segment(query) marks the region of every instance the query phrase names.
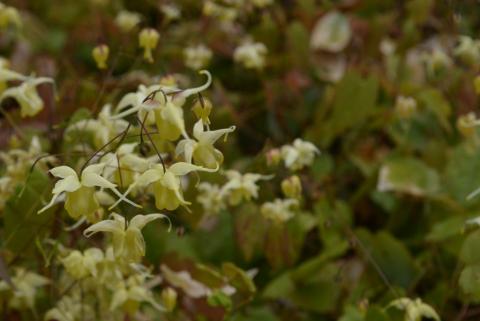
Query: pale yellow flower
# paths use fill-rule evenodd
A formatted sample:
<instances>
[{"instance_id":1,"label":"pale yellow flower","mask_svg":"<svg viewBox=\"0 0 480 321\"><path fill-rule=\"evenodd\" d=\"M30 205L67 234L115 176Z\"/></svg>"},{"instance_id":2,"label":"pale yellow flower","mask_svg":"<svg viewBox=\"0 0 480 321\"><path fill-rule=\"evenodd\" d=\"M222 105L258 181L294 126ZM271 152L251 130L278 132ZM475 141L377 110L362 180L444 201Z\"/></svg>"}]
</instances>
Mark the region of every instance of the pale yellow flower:
<instances>
[{"instance_id":1,"label":"pale yellow flower","mask_svg":"<svg viewBox=\"0 0 480 321\"><path fill-rule=\"evenodd\" d=\"M111 233L113 242L113 249L116 257L119 257L129 262L138 262L145 254L145 242L141 232L145 225L159 218L167 218L165 215L156 213L145 215L136 215L127 223L124 217L115 213L111 213L110 219L99 222L91 226L84 231L84 236L89 237L96 233L100 232Z\"/></svg>"},{"instance_id":2,"label":"pale yellow flower","mask_svg":"<svg viewBox=\"0 0 480 321\"><path fill-rule=\"evenodd\" d=\"M235 125L228 128L216 130L205 130L202 118L201 119L195 123L193 130L193 137L196 139L184 139L177 144L176 151L176 156L183 155L187 163L191 163L208 168L213 168L217 167L223 163L223 155L219 150L214 147L214 143L220 138L227 135L235 130Z\"/></svg>"}]
</instances>

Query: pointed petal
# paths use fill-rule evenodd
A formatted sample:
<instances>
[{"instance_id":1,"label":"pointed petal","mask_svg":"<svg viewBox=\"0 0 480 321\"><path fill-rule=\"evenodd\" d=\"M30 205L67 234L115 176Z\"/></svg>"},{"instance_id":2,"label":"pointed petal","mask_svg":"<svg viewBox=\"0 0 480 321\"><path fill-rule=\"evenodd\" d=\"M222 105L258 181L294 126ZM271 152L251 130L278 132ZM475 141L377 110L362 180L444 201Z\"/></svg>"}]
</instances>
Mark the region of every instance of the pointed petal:
<instances>
[{"instance_id":1,"label":"pointed petal","mask_svg":"<svg viewBox=\"0 0 480 321\"><path fill-rule=\"evenodd\" d=\"M231 126L231 127L223 129L216 130L203 132L198 138L198 140L202 143L204 143L212 145L221 137L230 133L234 131L236 128L235 126Z\"/></svg>"},{"instance_id":2,"label":"pointed petal","mask_svg":"<svg viewBox=\"0 0 480 321\"><path fill-rule=\"evenodd\" d=\"M60 166L50 169L50 172L53 176L61 178L65 178L71 176L78 178L78 177L75 171L71 168L67 166Z\"/></svg>"},{"instance_id":3,"label":"pointed petal","mask_svg":"<svg viewBox=\"0 0 480 321\"><path fill-rule=\"evenodd\" d=\"M187 174L193 171L198 171L215 172L219 169L218 163L216 168L212 169L207 168L199 166L184 162L177 162L169 167L168 171L172 173L176 176L182 176Z\"/></svg>"},{"instance_id":4,"label":"pointed petal","mask_svg":"<svg viewBox=\"0 0 480 321\"><path fill-rule=\"evenodd\" d=\"M130 220L129 226L137 228L140 230L143 229L144 226L150 222L155 220L161 218L167 219L170 225L169 230L170 231L171 226L171 222L169 218L166 215L158 213L151 213L153 214L141 215L137 215Z\"/></svg>"},{"instance_id":5,"label":"pointed petal","mask_svg":"<svg viewBox=\"0 0 480 321\"><path fill-rule=\"evenodd\" d=\"M212 77L209 71L205 70L198 72L207 76L207 80L205 84L198 87L187 89L181 92L173 98L174 103L175 103L181 106L185 101L185 99L192 95L202 91L206 89L210 86L212 81Z\"/></svg>"}]
</instances>

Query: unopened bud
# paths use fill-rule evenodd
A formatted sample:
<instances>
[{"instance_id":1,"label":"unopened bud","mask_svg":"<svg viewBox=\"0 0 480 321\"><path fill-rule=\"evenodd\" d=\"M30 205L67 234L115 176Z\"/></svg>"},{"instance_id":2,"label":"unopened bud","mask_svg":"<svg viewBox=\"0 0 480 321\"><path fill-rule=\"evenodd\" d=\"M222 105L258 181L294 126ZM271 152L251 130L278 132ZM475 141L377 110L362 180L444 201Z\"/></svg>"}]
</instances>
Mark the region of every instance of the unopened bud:
<instances>
[{"instance_id":1,"label":"unopened bud","mask_svg":"<svg viewBox=\"0 0 480 321\"><path fill-rule=\"evenodd\" d=\"M201 98L196 101L192 109L193 113L194 112L198 119L202 119L203 124L208 125L210 125L209 115L210 115L212 109L212 105L210 101L209 100L204 98Z\"/></svg>"},{"instance_id":2,"label":"unopened bud","mask_svg":"<svg viewBox=\"0 0 480 321\"><path fill-rule=\"evenodd\" d=\"M154 29L150 28L144 28L139 34L139 46L144 49L144 59L152 64L154 60L153 58L152 51L157 47L160 36L158 32Z\"/></svg>"},{"instance_id":3,"label":"unopened bud","mask_svg":"<svg viewBox=\"0 0 480 321\"><path fill-rule=\"evenodd\" d=\"M109 55L109 48L107 45L103 44L95 47L92 51L92 55L95 61L98 68L101 69L106 69L107 67L107 62Z\"/></svg>"},{"instance_id":4,"label":"unopened bud","mask_svg":"<svg viewBox=\"0 0 480 321\"><path fill-rule=\"evenodd\" d=\"M272 149L266 153L266 158L268 167L269 166L275 166L279 164L281 160L281 153L279 149L277 148L273 149Z\"/></svg>"},{"instance_id":5,"label":"unopened bud","mask_svg":"<svg viewBox=\"0 0 480 321\"><path fill-rule=\"evenodd\" d=\"M286 197L294 199L297 199L301 197L302 189L302 187L300 179L297 175L294 175L287 178L282 181L281 186L283 192Z\"/></svg>"},{"instance_id":6,"label":"unopened bud","mask_svg":"<svg viewBox=\"0 0 480 321\"><path fill-rule=\"evenodd\" d=\"M398 96L396 101L395 108L397 115L401 118L406 119L411 118L412 115L416 112L417 108L417 103L415 99L411 97Z\"/></svg>"},{"instance_id":7,"label":"unopened bud","mask_svg":"<svg viewBox=\"0 0 480 321\"><path fill-rule=\"evenodd\" d=\"M461 134L465 137L471 137L475 134L476 128L475 129L476 124L475 123L477 119L475 113L471 112L467 114L463 115L458 118L456 124L457 128Z\"/></svg>"},{"instance_id":8,"label":"unopened bud","mask_svg":"<svg viewBox=\"0 0 480 321\"><path fill-rule=\"evenodd\" d=\"M174 310L177 302L177 293L173 288L169 287L168 287L164 289L163 290L161 294L163 303L163 304L167 312L170 312Z\"/></svg>"}]
</instances>

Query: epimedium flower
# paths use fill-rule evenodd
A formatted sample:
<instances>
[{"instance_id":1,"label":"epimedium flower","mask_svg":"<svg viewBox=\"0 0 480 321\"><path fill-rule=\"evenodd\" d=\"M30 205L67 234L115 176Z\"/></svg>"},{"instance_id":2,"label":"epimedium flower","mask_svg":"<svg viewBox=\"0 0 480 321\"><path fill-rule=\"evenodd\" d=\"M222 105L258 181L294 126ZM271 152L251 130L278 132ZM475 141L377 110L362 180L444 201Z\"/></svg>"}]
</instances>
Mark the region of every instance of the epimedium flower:
<instances>
[{"instance_id":1,"label":"epimedium flower","mask_svg":"<svg viewBox=\"0 0 480 321\"><path fill-rule=\"evenodd\" d=\"M145 254L145 243L141 231L148 223L160 218L168 218L166 215L157 213L145 215L136 215L127 223L124 217L115 213L111 213L110 219L101 221L87 228L84 232L85 237L89 237L98 232L112 233L113 248L115 256L130 262L138 262Z\"/></svg>"},{"instance_id":2,"label":"epimedium flower","mask_svg":"<svg viewBox=\"0 0 480 321\"><path fill-rule=\"evenodd\" d=\"M313 162L316 154L317 156L320 152L316 146L311 143L298 138L294 140L293 145L286 145L282 146L281 151L281 155L283 160L286 167L294 171L299 170L306 166L310 166Z\"/></svg>"},{"instance_id":3,"label":"epimedium flower","mask_svg":"<svg viewBox=\"0 0 480 321\"><path fill-rule=\"evenodd\" d=\"M266 59L266 55L268 51L266 46L262 43L258 42L246 41L246 42L237 47L234 52L234 60L242 64L245 68L252 69L262 69L265 65Z\"/></svg>"},{"instance_id":4,"label":"epimedium flower","mask_svg":"<svg viewBox=\"0 0 480 321\"><path fill-rule=\"evenodd\" d=\"M128 122L122 119L112 119L111 104L105 104L96 119L86 119L76 122L67 128L66 131L68 133L75 130L91 132L93 135L93 140L95 147L100 148L106 144L117 135L122 132L125 131L128 126Z\"/></svg>"},{"instance_id":5,"label":"epimedium flower","mask_svg":"<svg viewBox=\"0 0 480 321\"><path fill-rule=\"evenodd\" d=\"M121 10L117 15L115 21L116 25L124 32L129 32L139 24L142 18L140 14L136 12L126 11L128 10Z\"/></svg>"},{"instance_id":6,"label":"epimedium flower","mask_svg":"<svg viewBox=\"0 0 480 321\"><path fill-rule=\"evenodd\" d=\"M200 45L186 47L183 51L185 65L190 68L194 70L199 70L207 66L212 57L212 52L209 48L202 44L198 44Z\"/></svg>"},{"instance_id":7,"label":"epimedium flower","mask_svg":"<svg viewBox=\"0 0 480 321\"><path fill-rule=\"evenodd\" d=\"M23 83L15 87L11 87L3 91L0 97L0 103L7 98L12 98L16 100L20 106L20 113L21 117L31 117L36 115L42 110L44 106L44 102L40 97L36 89L37 86L44 83L54 83L54 80L52 78L44 77L40 77L36 78L32 77L25 77ZM11 74L12 78L18 76Z\"/></svg>"},{"instance_id":8,"label":"epimedium flower","mask_svg":"<svg viewBox=\"0 0 480 321\"><path fill-rule=\"evenodd\" d=\"M82 252L75 250L71 251L68 255L60 260L63 265L68 273L74 278L78 280L83 278L87 276L97 277L97 265L104 259L104 255L101 249L95 248L90 248Z\"/></svg>"},{"instance_id":9,"label":"epimedium flower","mask_svg":"<svg viewBox=\"0 0 480 321\"><path fill-rule=\"evenodd\" d=\"M153 161L149 159L141 157L133 152L138 144L138 143L121 144L115 152L111 152L103 155L99 162L105 163L104 174L103 176L119 185L126 186L131 185L139 175L147 170Z\"/></svg>"},{"instance_id":10,"label":"epimedium flower","mask_svg":"<svg viewBox=\"0 0 480 321\"><path fill-rule=\"evenodd\" d=\"M272 202L267 202L262 205L260 210L262 215L266 218L271 220L276 223L283 223L289 220L295 216L295 211L293 210L298 204L298 199L276 199Z\"/></svg>"},{"instance_id":11,"label":"epimedium flower","mask_svg":"<svg viewBox=\"0 0 480 321\"><path fill-rule=\"evenodd\" d=\"M402 96L401 95L397 97L395 105L395 111L397 116L402 119L407 119L411 118L413 114L417 111L417 104L416 100L412 97L408 97Z\"/></svg>"},{"instance_id":12,"label":"epimedium flower","mask_svg":"<svg viewBox=\"0 0 480 321\"><path fill-rule=\"evenodd\" d=\"M133 315L138 309L141 302L146 302L150 304L159 311L165 311L165 308L154 300L153 294L146 284L146 277L143 273L139 275L133 275L124 280L122 280L115 285L115 291L114 291L110 306L111 311L121 308L130 315Z\"/></svg>"},{"instance_id":13,"label":"epimedium flower","mask_svg":"<svg viewBox=\"0 0 480 321\"><path fill-rule=\"evenodd\" d=\"M206 216L214 215L218 213L226 207L224 200L221 196L221 189L219 185L206 182L201 182L197 188L199 192L197 198L197 202L201 204L203 208L204 212Z\"/></svg>"},{"instance_id":14,"label":"epimedium flower","mask_svg":"<svg viewBox=\"0 0 480 321\"><path fill-rule=\"evenodd\" d=\"M227 135L235 130L235 125L228 128L216 130L205 130L202 118L201 119L195 123L193 130L193 137L196 139L184 139L177 144L176 151L176 156L183 155L187 163L195 163L196 165L208 168L213 168L217 167L223 163L223 154L217 149L213 145L220 137L225 136L225 140Z\"/></svg>"},{"instance_id":15,"label":"epimedium flower","mask_svg":"<svg viewBox=\"0 0 480 321\"><path fill-rule=\"evenodd\" d=\"M436 311L429 305L425 303L420 299L418 298L414 300L404 297L405 298L400 298L393 301L386 308L394 307L401 310L405 310L405 321L421 321L424 317L438 321L440 321L440 318Z\"/></svg>"},{"instance_id":16,"label":"epimedium flower","mask_svg":"<svg viewBox=\"0 0 480 321\"><path fill-rule=\"evenodd\" d=\"M189 137L185 129L184 113L182 107L189 96L196 94L208 88L212 81L211 74L205 70L198 72L207 76L207 82L200 86L183 90L174 87L160 86L155 89L146 96L130 96L127 103L127 97L123 106L133 106L113 116L112 119L118 119L137 112L154 112L156 126L158 131L158 134L161 139L173 141L177 139L182 135L185 139Z\"/></svg>"},{"instance_id":17,"label":"epimedium flower","mask_svg":"<svg viewBox=\"0 0 480 321\"><path fill-rule=\"evenodd\" d=\"M224 185L222 187L220 193L221 197L227 197L229 201L230 205L234 206L239 204L243 200L249 201L258 197L258 190L259 188L257 184L258 180L267 180L272 178L272 175L263 175L255 173L247 173L242 175L240 172L233 170L229 170L224 173L229 181Z\"/></svg>"},{"instance_id":18,"label":"epimedium flower","mask_svg":"<svg viewBox=\"0 0 480 321\"><path fill-rule=\"evenodd\" d=\"M151 168L138 177L134 184L130 185L124 195L126 196L133 188L151 186L155 199L155 204L158 210L162 209L173 210L181 205L186 206L192 204L184 199L180 178L183 176L188 174L193 171L200 171L213 172L218 170L218 166L214 169L210 169L184 162L178 162L165 168L160 164L156 164ZM110 207L114 207L123 199L119 199L115 204Z\"/></svg>"},{"instance_id":19,"label":"epimedium flower","mask_svg":"<svg viewBox=\"0 0 480 321\"><path fill-rule=\"evenodd\" d=\"M123 195L116 189L116 185L110 182L100 175L104 168L105 163L99 163L87 167L82 171L80 179L74 169L67 166L61 166L50 169L50 172L53 176L61 178L55 185L52 192L53 196L49 204L48 204L37 213L41 213L53 206L60 194L65 193L66 195L65 208L72 218L77 219L83 216L89 217L93 220L94 213L99 208L99 204L95 194L95 187L110 189L123 200L134 206L138 207L140 206L127 199L124 199Z\"/></svg>"},{"instance_id":20,"label":"epimedium flower","mask_svg":"<svg viewBox=\"0 0 480 321\"><path fill-rule=\"evenodd\" d=\"M37 288L44 286L50 282L48 279L36 273L24 269L24 268L19 267L15 269L15 274L11 278L11 282L13 285L13 289L6 281L2 280L0 282L0 292L9 291L12 296L8 302L9 306L16 309L22 309L26 308L33 309L35 304L35 297L37 292Z\"/></svg>"}]
</instances>

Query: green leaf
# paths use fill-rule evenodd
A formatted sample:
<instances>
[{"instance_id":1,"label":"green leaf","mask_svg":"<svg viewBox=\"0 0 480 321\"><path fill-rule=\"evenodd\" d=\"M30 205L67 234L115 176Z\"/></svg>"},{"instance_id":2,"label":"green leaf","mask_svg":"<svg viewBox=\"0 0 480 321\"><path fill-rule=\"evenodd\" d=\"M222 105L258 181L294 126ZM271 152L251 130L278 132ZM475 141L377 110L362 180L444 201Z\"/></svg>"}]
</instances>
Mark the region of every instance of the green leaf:
<instances>
[{"instance_id":1,"label":"green leaf","mask_svg":"<svg viewBox=\"0 0 480 321\"><path fill-rule=\"evenodd\" d=\"M469 205L480 202L480 197L467 200L467 196L479 187L480 187L480 171L478 170L480 167L480 149L471 147L470 145L462 144L455 148L450 154L447 165L445 169L445 175L446 189L454 198L458 202L463 205Z\"/></svg>"},{"instance_id":2,"label":"green leaf","mask_svg":"<svg viewBox=\"0 0 480 321\"><path fill-rule=\"evenodd\" d=\"M7 201L4 212L5 238L3 242L3 246L16 253L26 253L35 246L35 238L41 238L50 227L53 222L53 217L56 206L50 209L41 214L36 214L42 205L42 201L48 201L51 196L51 183L46 174L40 171L33 170L23 186L18 186L14 195Z\"/></svg>"},{"instance_id":3,"label":"green leaf","mask_svg":"<svg viewBox=\"0 0 480 321\"><path fill-rule=\"evenodd\" d=\"M480 264L473 264L475 265L470 265L464 268L461 273L459 279L459 284L463 292L473 299L476 302L480 302Z\"/></svg>"},{"instance_id":4,"label":"green leaf","mask_svg":"<svg viewBox=\"0 0 480 321\"><path fill-rule=\"evenodd\" d=\"M468 235L463 244L460 253L460 259L466 264L475 264L480 263L480 230L476 230Z\"/></svg>"},{"instance_id":5,"label":"green leaf","mask_svg":"<svg viewBox=\"0 0 480 321\"><path fill-rule=\"evenodd\" d=\"M436 242L443 241L452 237L460 234L463 229L465 225L465 219L459 216L455 216L436 223L433 226L431 231L426 237L427 240Z\"/></svg>"},{"instance_id":6,"label":"green leaf","mask_svg":"<svg viewBox=\"0 0 480 321\"><path fill-rule=\"evenodd\" d=\"M414 261L411 255L403 243L396 239L386 231L382 231L376 234L372 234L366 230L362 229L356 233L363 246L358 247L359 252L364 256L371 267L372 273L379 275L374 265L378 267L387 278L391 284L400 286L406 288L410 287L420 274L420 270ZM370 257L374 261L370 263Z\"/></svg>"},{"instance_id":7,"label":"green leaf","mask_svg":"<svg viewBox=\"0 0 480 321\"><path fill-rule=\"evenodd\" d=\"M433 195L437 193L440 186L439 177L436 171L432 169L419 160L412 158L395 158L386 161L380 169L378 183L378 190L383 191L396 191L418 196Z\"/></svg>"},{"instance_id":8,"label":"green leaf","mask_svg":"<svg viewBox=\"0 0 480 321\"><path fill-rule=\"evenodd\" d=\"M420 92L417 96L418 101L427 109L431 111L437 118L444 129L451 132L451 127L449 121L449 117L451 114L451 108L450 103L446 100L441 91L436 89L430 88Z\"/></svg>"},{"instance_id":9,"label":"green leaf","mask_svg":"<svg viewBox=\"0 0 480 321\"><path fill-rule=\"evenodd\" d=\"M375 106L378 94L378 81L373 75L365 78L354 72L351 72L346 74L342 80L338 84L336 88L335 96L331 112L327 119L316 119L316 126L319 126L319 134L314 136L319 137L322 146L329 145L334 138L351 128L363 125L368 118L375 112Z\"/></svg>"}]
</instances>

